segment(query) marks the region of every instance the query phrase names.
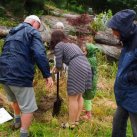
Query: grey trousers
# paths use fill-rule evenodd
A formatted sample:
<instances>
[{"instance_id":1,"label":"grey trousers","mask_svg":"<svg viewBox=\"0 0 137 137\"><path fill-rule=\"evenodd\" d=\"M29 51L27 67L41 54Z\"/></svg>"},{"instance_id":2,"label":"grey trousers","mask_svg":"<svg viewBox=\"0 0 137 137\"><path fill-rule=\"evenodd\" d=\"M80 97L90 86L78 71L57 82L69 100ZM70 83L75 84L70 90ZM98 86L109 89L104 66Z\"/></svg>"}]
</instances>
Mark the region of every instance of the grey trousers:
<instances>
[{"instance_id":1,"label":"grey trousers","mask_svg":"<svg viewBox=\"0 0 137 137\"><path fill-rule=\"evenodd\" d=\"M123 108L119 106L118 106L115 114L113 120L112 136L113 137L126 137L126 133L127 123L128 118L130 118L131 125L133 134L133 137L137 137L137 114L136 114L129 112Z\"/></svg>"}]
</instances>

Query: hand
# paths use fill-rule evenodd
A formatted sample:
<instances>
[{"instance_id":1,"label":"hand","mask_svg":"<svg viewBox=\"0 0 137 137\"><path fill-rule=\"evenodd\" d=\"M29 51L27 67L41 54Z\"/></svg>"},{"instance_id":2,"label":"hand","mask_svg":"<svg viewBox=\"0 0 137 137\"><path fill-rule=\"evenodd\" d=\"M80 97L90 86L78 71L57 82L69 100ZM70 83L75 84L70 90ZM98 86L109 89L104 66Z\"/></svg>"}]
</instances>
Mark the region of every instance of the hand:
<instances>
[{"instance_id":1,"label":"hand","mask_svg":"<svg viewBox=\"0 0 137 137\"><path fill-rule=\"evenodd\" d=\"M55 73L55 74L60 71L54 66L51 72L51 73Z\"/></svg>"},{"instance_id":2,"label":"hand","mask_svg":"<svg viewBox=\"0 0 137 137\"><path fill-rule=\"evenodd\" d=\"M52 77L48 77L47 79L46 77L46 82L47 88L51 88L52 87L54 82L53 81Z\"/></svg>"}]
</instances>

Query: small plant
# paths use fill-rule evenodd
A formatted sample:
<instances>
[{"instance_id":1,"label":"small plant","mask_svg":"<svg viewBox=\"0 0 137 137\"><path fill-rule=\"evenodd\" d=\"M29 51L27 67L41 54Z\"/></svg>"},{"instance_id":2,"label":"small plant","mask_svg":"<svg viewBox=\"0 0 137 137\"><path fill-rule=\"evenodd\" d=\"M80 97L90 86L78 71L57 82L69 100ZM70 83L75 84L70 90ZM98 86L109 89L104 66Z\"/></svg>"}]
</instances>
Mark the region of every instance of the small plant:
<instances>
[{"instance_id":1,"label":"small plant","mask_svg":"<svg viewBox=\"0 0 137 137\"><path fill-rule=\"evenodd\" d=\"M97 52L97 56L98 66L98 74L101 78L103 75L103 78L109 79L107 78L111 79L115 79L117 71L118 62L116 61L112 61L110 62L105 54L101 53L102 52Z\"/></svg>"},{"instance_id":2,"label":"small plant","mask_svg":"<svg viewBox=\"0 0 137 137\"><path fill-rule=\"evenodd\" d=\"M107 11L109 12L103 12L95 16L94 20L91 24L90 26L93 31L96 32L100 30L105 30L106 29L106 25L108 21L112 16L112 11L110 10Z\"/></svg>"},{"instance_id":3,"label":"small plant","mask_svg":"<svg viewBox=\"0 0 137 137\"><path fill-rule=\"evenodd\" d=\"M68 23L73 26L75 30L75 34L77 37L77 41L80 41L77 43L80 43L84 40L85 36L90 34L89 25L92 20L92 18L87 14L81 14L81 15L75 18L67 18Z\"/></svg>"},{"instance_id":4,"label":"small plant","mask_svg":"<svg viewBox=\"0 0 137 137\"><path fill-rule=\"evenodd\" d=\"M67 18L67 22L68 21L70 25L78 27L77 26L85 25L88 24L91 20L90 16L87 14L81 14L81 15L75 18Z\"/></svg>"}]
</instances>

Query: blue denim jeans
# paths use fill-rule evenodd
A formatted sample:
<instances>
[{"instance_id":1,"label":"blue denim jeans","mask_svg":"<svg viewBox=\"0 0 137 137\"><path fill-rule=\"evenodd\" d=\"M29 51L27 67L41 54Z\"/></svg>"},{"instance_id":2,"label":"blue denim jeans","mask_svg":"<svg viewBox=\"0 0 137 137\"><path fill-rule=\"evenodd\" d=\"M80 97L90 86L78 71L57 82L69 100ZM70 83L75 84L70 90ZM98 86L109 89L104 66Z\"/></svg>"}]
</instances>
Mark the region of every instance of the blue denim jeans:
<instances>
[{"instance_id":1,"label":"blue denim jeans","mask_svg":"<svg viewBox=\"0 0 137 137\"><path fill-rule=\"evenodd\" d=\"M112 137L126 137L126 131L128 118L130 118L131 125L133 134L133 137L137 137L137 114L136 114L129 112L123 108L119 106L118 106L116 110L116 112L113 119L113 124L112 133Z\"/></svg>"}]
</instances>

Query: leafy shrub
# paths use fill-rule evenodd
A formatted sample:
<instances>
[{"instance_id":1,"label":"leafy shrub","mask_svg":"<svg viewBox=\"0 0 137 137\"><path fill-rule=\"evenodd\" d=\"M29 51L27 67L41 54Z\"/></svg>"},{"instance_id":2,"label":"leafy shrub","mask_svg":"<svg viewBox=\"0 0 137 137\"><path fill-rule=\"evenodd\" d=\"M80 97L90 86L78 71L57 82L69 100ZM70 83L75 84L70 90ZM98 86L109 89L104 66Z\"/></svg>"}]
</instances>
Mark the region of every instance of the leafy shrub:
<instances>
[{"instance_id":1,"label":"leafy shrub","mask_svg":"<svg viewBox=\"0 0 137 137\"><path fill-rule=\"evenodd\" d=\"M0 26L14 27L15 26L20 22L16 20L17 21L13 20L12 20L8 18L4 17L0 17Z\"/></svg>"},{"instance_id":2,"label":"leafy shrub","mask_svg":"<svg viewBox=\"0 0 137 137\"><path fill-rule=\"evenodd\" d=\"M25 2L24 7L28 14L34 14L39 15L43 15L44 11L44 6L45 0L29 0Z\"/></svg>"},{"instance_id":3,"label":"leafy shrub","mask_svg":"<svg viewBox=\"0 0 137 137\"><path fill-rule=\"evenodd\" d=\"M90 26L92 30L96 32L100 30L105 30L106 28L106 24L108 21L112 16L112 11L110 10L107 11L109 12L103 12L95 16L94 20L91 24L91 26Z\"/></svg>"},{"instance_id":4,"label":"leafy shrub","mask_svg":"<svg viewBox=\"0 0 137 137\"><path fill-rule=\"evenodd\" d=\"M127 0L107 0L107 5L109 5L109 8L112 9L112 10L114 13L124 9L134 9L137 13L137 0L129 0L131 1Z\"/></svg>"},{"instance_id":5,"label":"leafy shrub","mask_svg":"<svg viewBox=\"0 0 137 137\"><path fill-rule=\"evenodd\" d=\"M4 16L6 14L5 10L1 5L0 7L0 16Z\"/></svg>"},{"instance_id":6,"label":"leafy shrub","mask_svg":"<svg viewBox=\"0 0 137 137\"><path fill-rule=\"evenodd\" d=\"M102 76L107 79L112 79L116 77L117 70L118 64L118 62L114 60L114 61L111 60L110 62L108 58L105 54L101 53L103 52L98 52L97 55L98 67L98 71L99 73L98 74L101 78Z\"/></svg>"},{"instance_id":7,"label":"leafy shrub","mask_svg":"<svg viewBox=\"0 0 137 137\"><path fill-rule=\"evenodd\" d=\"M80 2L81 1L71 0L65 0L67 1L61 0L53 0L53 1L57 6L59 8L66 9L74 12L81 13L81 14L85 12L85 6L82 1Z\"/></svg>"},{"instance_id":8,"label":"leafy shrub","mask_svg":"<svg viewBox=\"0 0 137 137\"><path fill-rule=\"evenodd\" d=\"M75 18L67 18L67 22L68 21L70 25L74 26L76 33L77 36L79 36L89 33L88 26L88 24L92 21L91 17L87 14L81 14L81 15Z\"/></svg>"}]
</instances>

